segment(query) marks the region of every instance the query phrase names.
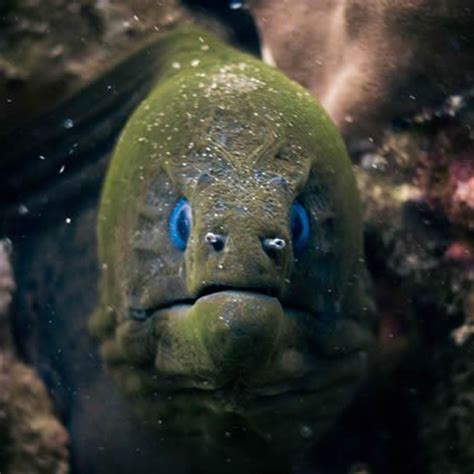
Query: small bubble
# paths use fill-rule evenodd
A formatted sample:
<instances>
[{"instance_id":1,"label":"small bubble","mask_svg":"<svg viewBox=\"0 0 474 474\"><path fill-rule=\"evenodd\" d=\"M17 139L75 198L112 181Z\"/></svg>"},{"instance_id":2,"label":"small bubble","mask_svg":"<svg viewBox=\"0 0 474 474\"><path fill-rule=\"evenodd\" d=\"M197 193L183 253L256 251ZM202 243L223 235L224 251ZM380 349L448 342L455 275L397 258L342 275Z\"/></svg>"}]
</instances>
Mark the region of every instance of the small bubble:
<instances>
[{"instance_id":1,"label":"small bubble","mask_svg":"<svg viewBox=\"0 0 474 474\"><path fill-rule=\"evenodd\" d=\"M41 160L45 160L47 158L43 155L39 155L39 159Z\"/></svg>"},{"instance_id":2,"label":"small bubble","mask_svg":"<svg viewBox=\"0 0 474 474\"><path fill-rule=\"evenodd\" d=\"M71 218L67 217L65 220L66 223L69 224L71 223Z\"/></svg>"},{"instance_id":3,"label":"small bubble","mask_svg":"<svg viewBox=\"0 0 474 474\"><path fill-rule=\"evenodd\" d=\"M173 62L172 65L173 68L176 69L180 69L181 67L180 63L178 62Z\"/></svg>"}]
</instances>

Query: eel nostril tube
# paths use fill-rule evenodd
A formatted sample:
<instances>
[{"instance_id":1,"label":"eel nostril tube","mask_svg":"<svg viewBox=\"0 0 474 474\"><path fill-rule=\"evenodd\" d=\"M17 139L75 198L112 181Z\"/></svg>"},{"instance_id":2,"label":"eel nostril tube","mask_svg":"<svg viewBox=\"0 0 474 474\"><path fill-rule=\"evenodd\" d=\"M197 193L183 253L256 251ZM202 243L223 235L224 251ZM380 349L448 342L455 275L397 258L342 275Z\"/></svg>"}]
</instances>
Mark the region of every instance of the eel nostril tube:
<instances>
[{"instance_id":1,"label":"eel nostril tube","mask_svg":"<svg viewBox=\"0 0 474 474\"><path fill-rule=\"evenodd\" d=\"M280 238L267 238L262 241L263 246L266 251L278 251L283 250L286 246L286 242L284 239Z\"/></svg>"},{"instance_id":2,"label":"eel nostril tube","mask_svg":"<svg viewBox=\"0 0 474 474\"><path fill-rule=\"evenodd\" d=\"M213 250L219 251L223 250L225 243L225 238L223 235L210 232L208 232L205 236L204 238L205 242L211 245L215 249Z\"/></svg>"}]
</instances>

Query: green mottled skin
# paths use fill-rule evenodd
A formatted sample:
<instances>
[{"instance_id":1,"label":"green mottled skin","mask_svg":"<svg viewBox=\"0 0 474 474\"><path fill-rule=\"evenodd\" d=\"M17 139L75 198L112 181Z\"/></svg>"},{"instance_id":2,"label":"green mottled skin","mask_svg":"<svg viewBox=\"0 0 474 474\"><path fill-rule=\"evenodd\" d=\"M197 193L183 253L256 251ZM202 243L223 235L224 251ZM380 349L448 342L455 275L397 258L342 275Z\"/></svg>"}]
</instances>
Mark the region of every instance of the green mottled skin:
<instances>
[{"instance_id":1,"label":"green mottled skin","mask_svg":"<svg viewBox=\"0 0 474 474\"><path fill-rule=\"evenodd\" d=\"M212 457L238 456L242 462L286 462L296 452L316 442L349 403L366 372L374 320L363 257L361 211L351 165L337 130L307 92L276 70L219 42L199 29L179 29L163 41L161 74L155 87L130 118L115 149L102 194L98 227L100 260L102 268L100 305L91 321L91 331L101 340L103 358L116 383L151 426L164 436L178 436L180 441L197 439L197 444ZM168 220L175 203L184 195L192 207L193 225L185 253L174 248L168 235ZM296 197L310 214L311 241L300 256L294 256L289 225L289 211ZM283 237L290 244L273 256L262 249L261 238ZM226 235L226 247L219 253L203 240L207 231ZM133 319L131 309L152 313L145 321Z\"/></svg>"}]
</instances>

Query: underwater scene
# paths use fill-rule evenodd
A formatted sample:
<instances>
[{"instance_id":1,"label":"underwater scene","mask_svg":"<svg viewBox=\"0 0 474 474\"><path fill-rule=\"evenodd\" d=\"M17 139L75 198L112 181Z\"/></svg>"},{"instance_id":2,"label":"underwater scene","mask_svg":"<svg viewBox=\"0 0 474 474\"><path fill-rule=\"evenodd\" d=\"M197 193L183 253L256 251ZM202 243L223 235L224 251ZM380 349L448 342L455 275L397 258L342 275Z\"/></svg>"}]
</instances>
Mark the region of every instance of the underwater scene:
<instances>
[{"instance_id":1,"label":"underwater scene","mask_svg":"<svg viewBox=\"0 0 474 474\"><path fill-rule=\"evenodd\" d=\"M0 0L0 474L474 474L474 3L463 0Z\"/></svg>"}]
</instances>

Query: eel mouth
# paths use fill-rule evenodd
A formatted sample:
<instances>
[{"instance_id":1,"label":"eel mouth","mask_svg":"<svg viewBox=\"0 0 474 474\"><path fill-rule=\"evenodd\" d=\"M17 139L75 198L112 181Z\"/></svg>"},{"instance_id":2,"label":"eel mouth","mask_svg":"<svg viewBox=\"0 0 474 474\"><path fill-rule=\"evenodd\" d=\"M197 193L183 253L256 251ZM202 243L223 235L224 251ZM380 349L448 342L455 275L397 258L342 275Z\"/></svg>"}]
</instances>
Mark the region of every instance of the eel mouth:
<instances>
[{"instance_id":1,"label":"eel mouth","mask_svg":"<svg viewBox=\"0 0 474 474\"><path fill-rule=\"evenodd\" d=\"M213 285L202 289L196 299L181 300L147 310L145 317L141 310L138 318L132 309L130 318L137 336L138 346L143 346L142 341L148 338L151 347L148 362L158 379L157 390L192 396L209 395L217 400L238 400L246 403L255 399L292 399L322 390L321 384L352 385L360 378L366 364L369 334L352 335L351 326L358 324L350 319L329 322L310 311L283 304L272 288L241 288L222 285ZM342 377L334 379L336 373Z\"/></svg>"},{"instance_id":2,"label":"eel mouth","mask_svg":"<svg viewBox=\"0 0 474 474\"><path fill-rule=\"evenodd\" d=\"M214 296L218 294L240 295L252 296L256 298L273 298L279 301L281 305L285 310L302 311L309 312L309 309L296 306L290 306L283 303L280 296L281 292L277 287L240 287L222 284L213 284L202 287L195 297L186 298L174 300L161 304L155 305L149 308L139 308L129 307L128 312L127 319L139 321L145 321L155 314L161 311L172 311L174 308L191 307L198 301L204 298Z\"/></svg>"},{"instance_id":3,"label":"eel mouth","mask_svg":"<svg viewBox=\"0 0 474 474\"><path fill-rule=\"evenodd\" d=\"M130 317L116 330L116 340L125 355L119 362L112 360L107 365L119 387L133 400L138 402L137 408L150 418L149 413L159 414L165 429L179 434L193 426L197 433L196 438L222 438L222 432L213 431L226 420L237 422L264 440L271 439L285 447L308 441L301 434L301 426L310 427L313 440L322 435L345 406L349 404L368 372L368 348L373 339L370 332L349 317L328 321L310 311L284 304L272 288L243 288L220 285L213 285L202 289L196 298L179 300L147 310L145 317ZM286 420L284 429L279 422L282 418ZM188 420L185 426L180 423L182 419Z\"/></svg>"}]
</instances>

